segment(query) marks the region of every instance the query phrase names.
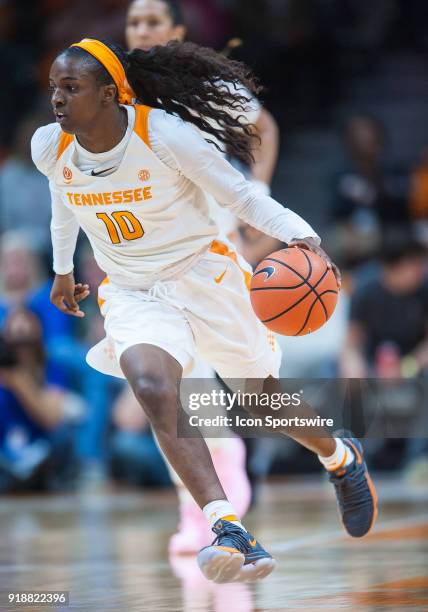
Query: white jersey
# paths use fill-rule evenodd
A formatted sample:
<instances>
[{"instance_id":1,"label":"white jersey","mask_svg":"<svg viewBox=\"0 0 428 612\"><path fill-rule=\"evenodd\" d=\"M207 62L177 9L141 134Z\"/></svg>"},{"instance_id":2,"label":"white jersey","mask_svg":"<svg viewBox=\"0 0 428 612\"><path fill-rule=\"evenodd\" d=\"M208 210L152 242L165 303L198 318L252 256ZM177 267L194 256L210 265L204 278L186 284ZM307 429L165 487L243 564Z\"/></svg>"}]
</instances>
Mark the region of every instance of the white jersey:
<instances>
[{"instance_id":1,"label":"white jersey","mask_svg":"<svg viewBox=\"0 0 428 612\"><path fill-rule=\"evenodd\" d=\"M286 242L293 238L317 237L311 227L297 215L258 191L209 144L203 138L195 127L161 110L138 105L128 110L129 121L133 121L133 129L118 167L110 175L96 176L83 172L76 164L76 142L73 136L63 133L56 123L38 129L32 140L32 154L35 165L50 178L53 210L51 226L54 256L54 271L63 275L73 270L73 257L79 226L85 231L93 248L98 265L119 286L137 288L151 286L155 281L171 278L190 267L209 247L218 234L218 228L209 213L209 194L243 220L264 232Z\"/></svg>"}]
</instances>

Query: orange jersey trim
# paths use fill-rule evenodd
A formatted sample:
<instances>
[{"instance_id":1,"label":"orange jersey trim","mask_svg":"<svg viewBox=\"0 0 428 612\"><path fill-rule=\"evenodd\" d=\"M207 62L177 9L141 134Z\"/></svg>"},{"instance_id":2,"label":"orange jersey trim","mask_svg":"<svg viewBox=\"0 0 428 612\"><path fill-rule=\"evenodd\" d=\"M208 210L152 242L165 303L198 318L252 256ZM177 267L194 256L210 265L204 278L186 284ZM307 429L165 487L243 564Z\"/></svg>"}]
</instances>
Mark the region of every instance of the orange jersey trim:
<instances>
[{"instance_id":1,"label":"orange jersey trim","mask_svg":"<svg viewBox=\"0 0 428 612\"><path fill-rule=\"evenodd\" d=\"M134 130L137 134L150 149L151 147L149 138L148 127L148 122L149 114L152 109L151 107L143 105L135 105L135 114L136 112Z\"/></svg>"},{"instance_id":2,"label":"orange jersey trim","mask_svg":"<svg viewBox=\"0 0 428 612\"><path fill-rule=\"evenodd\" d=\"M210 251L214 253L229 257L234 263L238 265L244 276L245 283L248 290L250 290L250 286L252 277L251 273L245 270L240 266L238 258L236 252L229 249L229 247L224 243L215 239L211 244Z\"/></svg>"},{"instance_id":3,"label":"orange jersey trim","mask_svg":"<svg viewBox=\"0 0 428 612\"><path fill-rule=\"evenodd\" d=\"M70 134L62 132L60 138L58 145L57 154L57 158L56 156L57 161L58 161L66 149L72 142L74 138L74 136Z\"/></svg>"}]
</instances>

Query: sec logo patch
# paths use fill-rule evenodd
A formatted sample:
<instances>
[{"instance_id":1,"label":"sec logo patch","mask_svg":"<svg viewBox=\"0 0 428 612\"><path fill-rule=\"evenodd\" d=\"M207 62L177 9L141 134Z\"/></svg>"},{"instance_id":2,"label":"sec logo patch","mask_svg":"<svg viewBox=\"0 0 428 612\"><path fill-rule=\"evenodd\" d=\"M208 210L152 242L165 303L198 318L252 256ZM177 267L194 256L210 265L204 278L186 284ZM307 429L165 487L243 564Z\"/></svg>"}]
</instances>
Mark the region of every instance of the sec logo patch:
<instances>
[{"instance_id":1,"label":"sec logo patch","mask_svg":"<svg viewBox=\"0 0 428 612\"><path fill-rule=\"evenodd\" d=\"M63 173L64 181L68 183L71 182L73 175L72 176L72 171L66 166L64 166L63 171Z\"/></svg>"},{"instance_id":2,"label":"sec logo patch","mask_svg":"<svg viewBox=\"0 0 428 612\"><path fill-rule=\"evenodd\" d=\"M139 179L143 182L145 182L149 180L150 178L150 174L149 170L145 169L142 169L138 174Z\"/></svg>"}]
</instances>

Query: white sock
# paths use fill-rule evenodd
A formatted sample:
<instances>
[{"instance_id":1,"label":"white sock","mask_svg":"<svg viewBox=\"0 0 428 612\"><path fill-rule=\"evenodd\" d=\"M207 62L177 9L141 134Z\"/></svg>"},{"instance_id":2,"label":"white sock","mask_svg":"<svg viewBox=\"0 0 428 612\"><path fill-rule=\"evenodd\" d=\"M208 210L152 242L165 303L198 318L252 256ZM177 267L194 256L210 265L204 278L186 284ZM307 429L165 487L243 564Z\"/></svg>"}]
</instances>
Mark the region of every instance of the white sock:
<instances>
[{"instance_id":1,"label":"white sock","mask_svg":"<svg viewBox=\"0 0 428 612\"><path fill-rule=\"evenodd\" d=\"M227 500L216 500L209 503L203 508L203 512L209 524L211 529L219 519L223 519L228 521L244 529L245 529L239 520L233 507Z\"/></svg>"},{"instance_id":2,"label":"white sock","mask_svg":"<svg viewBox=\"0 0 428 612\"><path fill-rule=\"evenodd\" d=\"M328 457L323 457L318 455L319 460L328 471L334 471L340 468L348 465L352 462L354 458L354 454L350 448L346 446L340 438L335 438L336 444L336 449L332 455Z\"/></svg>"}]
</instances>

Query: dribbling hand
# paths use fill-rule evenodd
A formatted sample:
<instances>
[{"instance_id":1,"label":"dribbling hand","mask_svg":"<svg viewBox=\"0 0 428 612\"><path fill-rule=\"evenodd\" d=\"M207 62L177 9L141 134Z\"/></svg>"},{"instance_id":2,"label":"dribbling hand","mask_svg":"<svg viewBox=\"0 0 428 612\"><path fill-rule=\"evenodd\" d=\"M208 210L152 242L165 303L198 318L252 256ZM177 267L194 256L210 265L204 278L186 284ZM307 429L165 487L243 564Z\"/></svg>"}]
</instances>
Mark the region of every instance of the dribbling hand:
<instances>
[{"instance_id":1,"label":"dribbling hand","mask_svg":"<svg viewBox=\"0 0 428 612\"><path fill-rule=\"evenodd\" d=\"M85 316L84 312L79 307L79 303L90 295L89 285L80 283L76 284L74 278L73 272L63 275L56 274L50 296L51 302L61 311L66 314L80 318Z\"/></svg>"},{"instance_id":2,"label":"dribbling hand","mask_svg":"<svg viewBox=\"0 0 428 612\"><path fill-rule=\"evenodd\" d=\"M316 240L311 237L306 237L308 238L294 239L288 243L288 247L297 247L308 250L313 252L325 260L328 268L332 270L335 276L339 289L340 289L342 280L340 271L338 267L332 262L330 258L324 250L318 245Z\"/></svg>"}]
</instances>

